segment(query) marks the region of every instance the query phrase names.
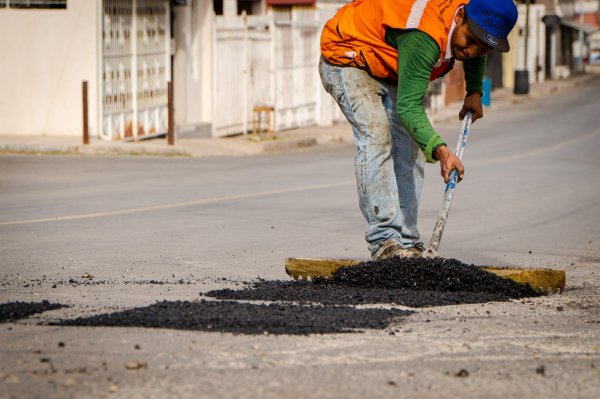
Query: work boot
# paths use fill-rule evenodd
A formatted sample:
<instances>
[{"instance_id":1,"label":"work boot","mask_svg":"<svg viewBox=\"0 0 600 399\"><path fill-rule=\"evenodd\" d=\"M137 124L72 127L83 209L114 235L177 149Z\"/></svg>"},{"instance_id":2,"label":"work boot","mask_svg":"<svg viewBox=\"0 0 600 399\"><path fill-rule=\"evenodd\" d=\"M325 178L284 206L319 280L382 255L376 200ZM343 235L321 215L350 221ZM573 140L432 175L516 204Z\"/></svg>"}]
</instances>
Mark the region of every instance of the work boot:
<instances>
[{"instance_id":1,"label":"work boot","mask_svg":"<svg viewBox=\"0 0 600 399\"><path fill-rule=\"evenodd\" d=\"M395 240L392 239L385 242L382 246L376 253L372 255L372 260L382 260L391 258L397 256L401 258L414 257L420 256L414 254L407 249L406 250L402 244ZM412 248L409 249L412 250Z\"/></svg>"}]
</instances>

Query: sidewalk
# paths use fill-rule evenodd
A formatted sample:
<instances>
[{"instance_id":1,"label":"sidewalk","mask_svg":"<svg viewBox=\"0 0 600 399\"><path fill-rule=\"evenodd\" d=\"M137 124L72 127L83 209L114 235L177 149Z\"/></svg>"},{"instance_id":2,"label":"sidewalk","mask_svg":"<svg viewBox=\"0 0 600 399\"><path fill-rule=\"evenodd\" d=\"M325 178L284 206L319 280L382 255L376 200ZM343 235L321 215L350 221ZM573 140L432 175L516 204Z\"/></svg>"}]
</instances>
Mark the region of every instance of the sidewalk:
<instances>
[{"instance_id":1,"label":"sidewalk","mask_svg":"<svg viewBox=\"0 0 600 399\"><path fill-rule=\"evenodd\" d=\"M174 156L195 157L218 156L240 156L289 151L313 146L340 143L352 143L353 139L350 124L343 123L325 127L314 126L278 132L275 140L256 141L249 135L241 135L225 138L181 138L176 140L176 145L168 146L165 138L157 138L134 142L109 142L90 137L90 145L83 145L81 137L73 136L28 136L0 135L0 153L51 154L63 154L109 156L125 155L132 156ZM550 94L566 90L600 78L600 73L591 72L584 75L578 75L562 80L553 80L531 85L529 95L514 95L510 89L499 89L492 92L492 105L487 110L494 112L523 102L545 97ZM457 102L448 105L437 112L428 114L432 123L437 124L455 121L463 102Z\"/></svg>"}]
</instances>

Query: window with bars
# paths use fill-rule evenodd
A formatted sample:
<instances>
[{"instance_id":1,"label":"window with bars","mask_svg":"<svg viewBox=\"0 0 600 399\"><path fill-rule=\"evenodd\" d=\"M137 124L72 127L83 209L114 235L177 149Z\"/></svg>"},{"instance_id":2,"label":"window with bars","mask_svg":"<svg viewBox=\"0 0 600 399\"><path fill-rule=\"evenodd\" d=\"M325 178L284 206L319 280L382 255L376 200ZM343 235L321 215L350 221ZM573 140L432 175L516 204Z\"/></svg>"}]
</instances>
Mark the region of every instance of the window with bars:
<instances>
[{"instance_id":1,"label":"window with bars","mask_svg":"<svg viewBox=\"0 0 600 399\"><path fill-rule=\"evenodd\" d=\"M21 9L67 9L67 0L0 0L0 8L5 8L7 7Z\"/></svg>"}]
</instances>

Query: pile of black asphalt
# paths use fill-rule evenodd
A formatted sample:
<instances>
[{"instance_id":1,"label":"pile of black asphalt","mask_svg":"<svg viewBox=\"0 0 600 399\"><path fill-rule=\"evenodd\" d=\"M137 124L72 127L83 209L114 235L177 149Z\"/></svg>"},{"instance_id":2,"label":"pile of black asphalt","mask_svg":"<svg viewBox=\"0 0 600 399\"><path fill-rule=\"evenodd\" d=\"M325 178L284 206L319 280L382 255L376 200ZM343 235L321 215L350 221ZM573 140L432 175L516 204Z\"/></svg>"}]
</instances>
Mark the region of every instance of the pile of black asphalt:
<instances>
[{"instance_id":1,"label":"pile of black asphalt","mask_svg":"<svg viewBox=\"0 0 600 399\"><path fill-rule=\"evenodd\" d=\"M299 335L354 332L365 329L384 329L393 321L412 312L398 309L361 309L345 306L324 306L284 304L253 304L230 301L211 301L202 300L193 302L187 301L164 301L148 306L112 313L61 321L52 325L76 326L135 327L222 332L238 334L288 334Z\"/></svg>"},{"instance_id":2,"label":"pile of black asphalt","mask_svg":"<svg viewBox=\"0 0 600 399\"><path fill-rule=\"evenodd\" d=\"M45 300L41 302L12 302L0 304L0 323L8 322L12 322L29 317L29 316L51 310L68 307L65 305L54 303Z\"/></svg>"},{"instance_id":3,"label":"pile of black asphalt","mask_svg":"<svg viewBox=\"0 0 600 399\"><path fill-rule=\"evenodd\" d=\"M538 296L537 292L530 287L498 276L474 265L469 265L454 259L434 258L415 258L403 259L396 257L385 260L365 262L355 266L339 268L329 279L318 278L311 282L305 281L259 281L242 290L227 289L211 291L203 294L214 298L232 300L251 300L284 301L304 303L317 303L329 305L348 305L384 303L415 307L424 307L496 301L507 301L511 299Z\"/></svg>"}]
</instances>

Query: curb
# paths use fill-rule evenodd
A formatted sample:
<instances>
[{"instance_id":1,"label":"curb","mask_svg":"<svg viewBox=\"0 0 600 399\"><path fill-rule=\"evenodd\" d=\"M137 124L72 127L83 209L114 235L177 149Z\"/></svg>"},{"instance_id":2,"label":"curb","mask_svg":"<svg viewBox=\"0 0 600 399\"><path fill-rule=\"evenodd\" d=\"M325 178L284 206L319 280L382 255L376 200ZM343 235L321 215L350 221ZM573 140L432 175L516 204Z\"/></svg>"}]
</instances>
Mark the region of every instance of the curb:
<instances>
[{"instance_id":1,"label":"curb","mask_svg":"<svg viewBox=\"0 0 600 399\"><path fill-rule=\"evenodd\" d=\"M77 145L73 146L53 145L0 144L0 153L30 154L43 155L75 155L98 156L161 156L198 157L198 155L184 148L140 146L132 143L122 143L124 144L111 146ZM319 143L316 137L304 137L300 138L284 138L278 141L271 141L259 142L238 140L235 145L244 149L235 154L239 156L263 153L274 153L317 146Z\"/></svg>"},{"instance_id":2,"label":"curb","mask_svg":"<svg viewBox=\"0 0 600 399\"><path fill-rule=\"evenodd\" d=\"M77 155L100 156L178 156L191 157L190 153L182 149L164 148L154 148L150 149L146 147L131 148L109 147L90 147L82 145L80 146L67 146L27 145L13 144L15 145L4 145L0 144L0 153L24 154L43 155Z\"/></svg>"},{"instance_id":3,"label":"curb","mask_svg":"<svg viewBox=\"0 0 600 399\"><path fill-rule=\"evenodd\" d=\"M312 147L317 145L317 139L313 137L309 138L292 139L283 141L276 142L278 141L268 142L264 143L263 147L263 151L269 153L295 149L302 148Z\"/></svg>"},{"instance_id":4,"label":"curb","mask_svg":"<svg viewBox=\"0 0 600 399\"><path fill-rule=\"evenodd\" d=\"M6 153L49 154L75 154L79 152L78 146L58 146L36 145L7 144L0 144L0 152Z\"/></svg>"},{"instance_id":5,"label":"curb","mask_svg":"<svg viewBox=\"0 0 600 399\"><path fill-rule=\"evenodd\" d=\"M84 146L77 146L78 154L81 155L104 156L168 156L191 157L192 155L188 152L182 149L172 148L152 148L142 147L129 149L129 148L116 147L112 148L100 147L96 148Z\"/></svg>"}]
</instances>

